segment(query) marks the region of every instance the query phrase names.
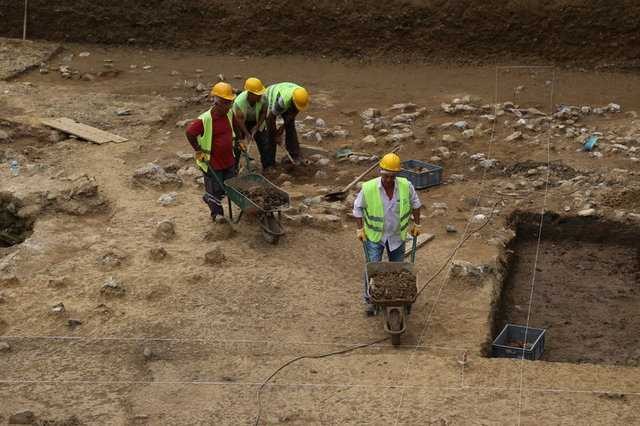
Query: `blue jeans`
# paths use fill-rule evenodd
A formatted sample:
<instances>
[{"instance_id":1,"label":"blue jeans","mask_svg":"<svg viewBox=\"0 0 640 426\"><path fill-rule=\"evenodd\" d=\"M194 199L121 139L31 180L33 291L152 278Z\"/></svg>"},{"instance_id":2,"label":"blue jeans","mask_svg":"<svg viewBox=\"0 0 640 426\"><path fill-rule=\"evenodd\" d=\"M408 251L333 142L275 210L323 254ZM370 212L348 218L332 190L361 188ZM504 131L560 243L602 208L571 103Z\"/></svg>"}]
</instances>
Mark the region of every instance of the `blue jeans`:
<instances>
[{"instance_id":1,"label":"blue jeans","mask_svg":"<svg viewBox=\"0 0 640 426\"><path fill-rule=\"evenodd\" d=\"M404 262L405 243L403 242L399 247L392 251L389 248L388 242L387 244L372 242L368 240L365 240L364 245L368 258L368 262L381 262L385 249L386 249L389 261L392 262ZM365 303L369 303L369 300L367 296L368 290L368 283L365 275L364 282L364 297Z\"/></svg>"}]
</instances>

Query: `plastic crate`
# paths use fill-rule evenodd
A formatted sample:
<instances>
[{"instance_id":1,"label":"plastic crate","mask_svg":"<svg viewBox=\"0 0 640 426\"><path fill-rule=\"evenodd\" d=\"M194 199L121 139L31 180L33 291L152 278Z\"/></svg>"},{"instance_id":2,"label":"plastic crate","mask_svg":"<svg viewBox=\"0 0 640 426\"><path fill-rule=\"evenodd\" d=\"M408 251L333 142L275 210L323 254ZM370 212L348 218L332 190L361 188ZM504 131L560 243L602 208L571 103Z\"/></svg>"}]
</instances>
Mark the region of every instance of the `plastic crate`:
<instances>
[{"instance_id":1,"label":"plastic crate","mask_svg":"<svg viewBox=\"0 0 640 426\"><path fill-rule=\"evenodd\" d=\"M492 357L518 358L522 358L523 354L523 348L515 346L509 346L510 341L524 341L526 326L507 324L501 332L492 343ZM538 329L529 327L526 333L527 344L525 344L524 354L524 358L530 360L537 360L541 358L544 352L545 336L545 329Z\"/></svg>"},{"instance_id":2,"label":"plastic crate","mask_svg":"<svg viewBox=\"0 0 640 426\"><path fill-rule=\"evenodd\" d=\"M443 171L442 167L417 160L407 160L402 162L402 166L403 170L397 175L399 176L407 178L413 185L415 189L422 189L441 184ZM427 170L423 172L415 172L414 169L418 169L423 168Z\"/></svg>"}]
</instances>

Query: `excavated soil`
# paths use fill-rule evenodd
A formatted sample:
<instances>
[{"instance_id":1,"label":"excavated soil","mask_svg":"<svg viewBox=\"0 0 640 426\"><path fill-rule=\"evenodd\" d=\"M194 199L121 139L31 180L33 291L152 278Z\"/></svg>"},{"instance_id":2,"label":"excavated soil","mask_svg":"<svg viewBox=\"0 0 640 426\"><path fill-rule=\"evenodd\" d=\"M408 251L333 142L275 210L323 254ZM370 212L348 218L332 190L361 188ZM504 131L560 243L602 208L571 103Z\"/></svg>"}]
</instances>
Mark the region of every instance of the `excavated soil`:
<instances>
[{"instance_id":1,"label":"excavated soil","mask_svg":"<svg viewBox=\"0 0 640 426\"><path fill-rule=\"evenodd\" d=\"M382 7L365 0L338 2L326 0L314 1L269 0L258 7L254 3L228 0L159 0L151 7L146 3L136 4L120 0L99 4L93 1L33 0L29 2L28 34L30 38L121 44L158 44L180 48L195 47L253 55L297 53L316 56L372 58L376 57L391 61L411 59L440 60L461 62L505 60L512 58L540 58L545 61L578 62L592 65L638 67L640 54L640 5L632 0L617 1L614 8L607 0L571 0L549 1L521 0L479 2L470 0L391 0ZM16 7L14 0L0 0L1 36L22 37L23 7Z\"/></svg>"},{"instance_id":2,"label":"excavated soil","mask_svg":"<svg viewBox=\"0 0 640 426\"><path fill-rule=\"evenodd\" d=\"M640 364L640 339L637 334L640 321L636 310L640 302L640 249L637 243L640 232L640 228L628 230L625 237L617 237L621 225L613 223L590 224L569 218L567 226L559 223L544 226L538 257L536 262L537 239L533 221L522 227L511 249L514 253L497 318L496 331L508 323L523 325L527 323L530 298L532 293L529 326L547 330L543 360L582 363L597 363L636 366ZM529 232L521 230L529 227Z\"/></svg>"},{"instance_id":3,"label":"excavated soil","mask_svg":"<svg viewBox=\"0 0 640 426\"><path fill-rule=\"evenodd\" d=\"M242 193L246 197L253 202L263 210L268 211L276 209L286 205L288 201L285 195L273 188L255 183L256 182L248 182L240 180L234 183L233 187Z\"/></svg>"},{"instance_id":4,"label":"excavated soil","mask_svg":"<svg viewBox=\"0 0 640 426\"><path fill-rule=\"evenodd\" d=\"M371 296L376 300L413 300L417 292L416 280L415 275L405 271L400 272L381 272L371 276L370 289Z\"/></svg>"}]
</instances>

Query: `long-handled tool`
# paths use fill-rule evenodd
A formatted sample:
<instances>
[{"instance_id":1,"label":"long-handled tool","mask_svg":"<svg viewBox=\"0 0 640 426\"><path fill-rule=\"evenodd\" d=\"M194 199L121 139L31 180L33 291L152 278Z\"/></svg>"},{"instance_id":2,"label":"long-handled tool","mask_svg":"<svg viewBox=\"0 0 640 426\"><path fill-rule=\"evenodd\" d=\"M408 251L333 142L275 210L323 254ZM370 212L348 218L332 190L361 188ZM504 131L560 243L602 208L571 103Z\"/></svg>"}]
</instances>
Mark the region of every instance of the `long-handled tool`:
<instances>
[{"instance_id":1,"label":"long-handled tool","mask_svg":"<svg viewBox=\"0 0 640 426\"><path fill-rule=\"evenodd\" d=\"M341 190L329 192L323 198L327 201L336 201L345 199L349 190L362 179L379 165L377 161L368 168L345 187ZM396 146L391 152L393 153L397 152L400 148L400 146Z\"/></svg>"}]
</instances>

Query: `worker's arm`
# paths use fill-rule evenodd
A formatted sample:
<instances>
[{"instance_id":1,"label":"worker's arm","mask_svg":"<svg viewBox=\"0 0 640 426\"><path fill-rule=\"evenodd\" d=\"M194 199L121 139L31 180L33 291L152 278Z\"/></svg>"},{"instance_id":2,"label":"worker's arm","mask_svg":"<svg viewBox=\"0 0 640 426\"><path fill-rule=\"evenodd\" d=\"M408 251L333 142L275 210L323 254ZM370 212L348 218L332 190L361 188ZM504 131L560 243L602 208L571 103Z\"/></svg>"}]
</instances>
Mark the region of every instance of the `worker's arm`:
<instances>
[{"instance_id":1,"label":"worker's arm","mask_svg":"<svg viewBox=\"0 0 640 426\"><path fill-rule=\"evenodd\" d=\"M234 109L233 112L233 118L234 122L241 131L246 139L251 139L251 134L248 130L245 123L245 117L242 111Z\"/></svg>"},{"instance_id":2,"label":"worker's arm","mask_svg":"<svg viewBox=\"0 0 640 426\"><path fill-rule=\"evenodd\" d=\"M363 241L367 238L364 233L364 226L363 222L364 208L366 207L362 189L356 198L354 202L353 215L355 217L358 229L357 234L358 239Z\"/></svg>"},{"instance_id":3,"label":"worker's arm","mask_svg":"<svg viewBox=\"0 0 640 426\"><path fill-rule=\"evenodd\" d=\"M195 151L201 151L197 138L204 132L204 127L202 121L203 120L196 119L188 124L185 130L185 135L190 144Z\"/></svg>"},{"instance_id":4,"label":"worker's arm","mask_svg":"<svg viewBox=\"0 0 640 426\"><path fill-rule=\"evenodd\" d=\"M409 183L410 187L410 193L412 209L412 214L414 225L412 226L411 235L416 238L421 232L420 217L421 216L420 209L422 204L420 200L415 189L411 183Z\"/></svg>"},{"instance_id":5,"label":"worker's arm","mask_svg":"<svg viewBox=\"0 0 640 426\"><path fill-rule=\"evenodd\" d=\"M267 113L266 108L262 108L255 127L252 133L252 137L256 132L260 131L261 128L266 119L266 117Z\"/></svg>"}]
</instances>

